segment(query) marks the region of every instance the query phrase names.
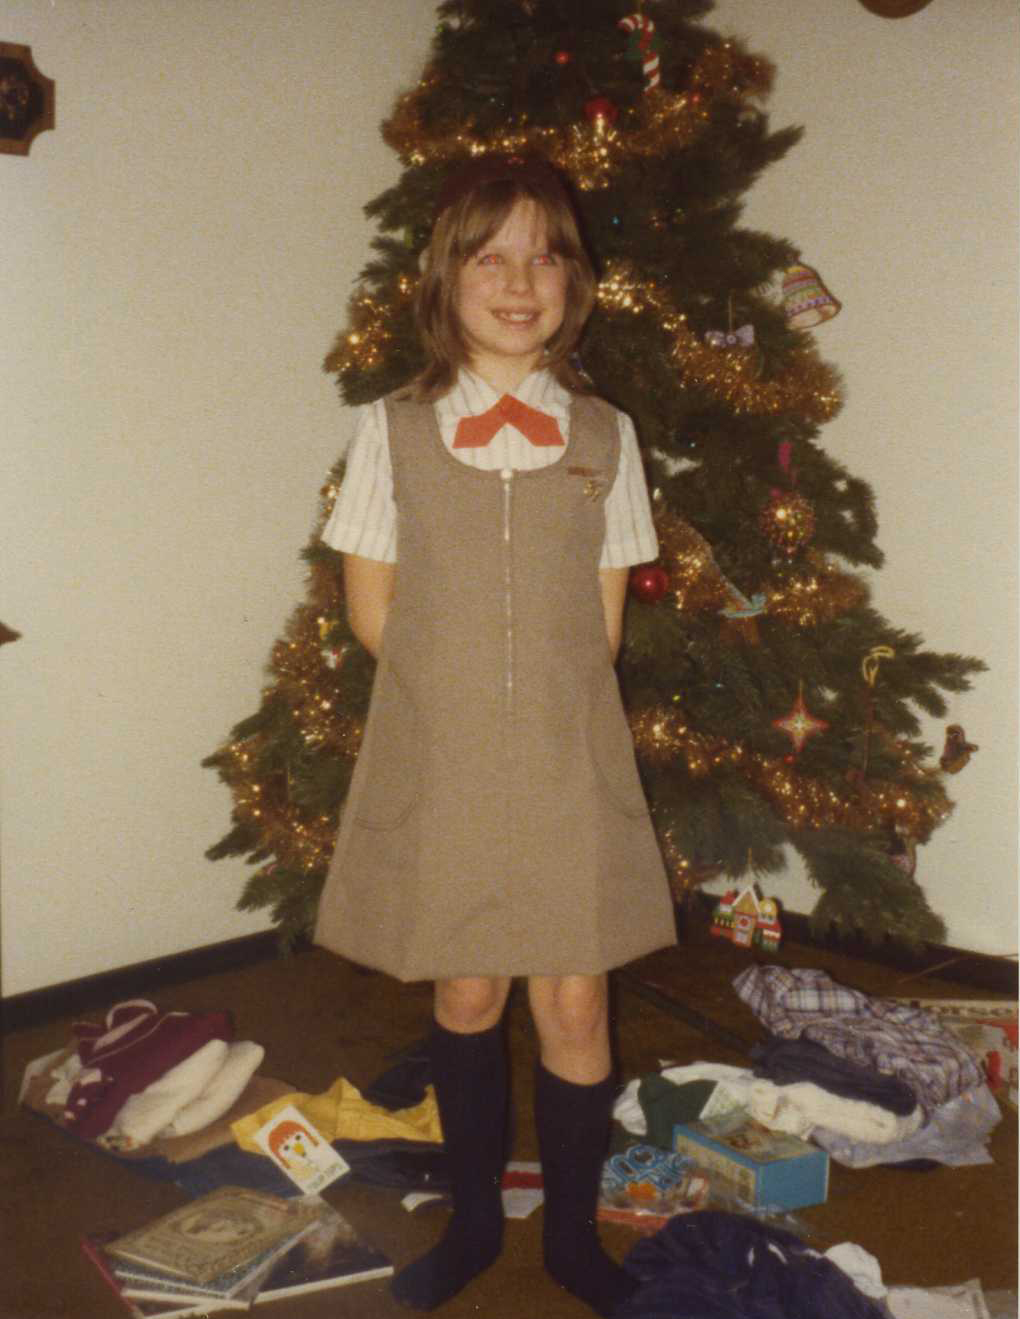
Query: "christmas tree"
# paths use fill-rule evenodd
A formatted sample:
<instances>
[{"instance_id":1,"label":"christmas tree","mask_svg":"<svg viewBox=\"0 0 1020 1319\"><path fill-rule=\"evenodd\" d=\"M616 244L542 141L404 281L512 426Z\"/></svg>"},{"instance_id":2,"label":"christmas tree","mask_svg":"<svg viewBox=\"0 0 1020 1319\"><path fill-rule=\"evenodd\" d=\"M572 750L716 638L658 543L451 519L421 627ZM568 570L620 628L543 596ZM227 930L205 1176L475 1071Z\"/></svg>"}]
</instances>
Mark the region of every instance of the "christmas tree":
<instances>
[{"instance_id":1,"label":"christmas tree","mask_svg":"<svg viewBox=\"0 0 1020 1319\"><path fill-rule=\"evenodd\" d=\"M420 83L400 98L382 131L404 166L399 182L365 207L380 231L327 366L347 404L366 403L409 381L422 366L410 304L439 184L452 164L485 152L542 152L570 179L600 280L598 304L581 344L579 365L601 395L632 415L641 441L661 546L660 561L634 570L619 672L645 786L678 903L714 876L749 877L782 870L788 848L799 853L818 894L815 924L915 943L944 933L914 875L916 852L952 809L942 779L968 752L948 745L940 763L922 742L918 711L944 715L943 691L966 691L980 660L933 652L877 614L857 569L882 565L872 492L819 446L819 430L841 407L840 379L818 354L810 331L839 307L790 241L739 227L742 194L797 142L799 129L771 130L764 109L772 72L768 62L703 25L710 0L601 0L447 0ZM287 942L311 927L367 710L374 664L346 626L339 557L317 538L344 474L339 462L324 487L309 547L309 588L273 651L260 706L208 760L233 792L233 828L208 856L244 855L257 866L238 905L269 909Z\"/></svg>"}]
</instances>

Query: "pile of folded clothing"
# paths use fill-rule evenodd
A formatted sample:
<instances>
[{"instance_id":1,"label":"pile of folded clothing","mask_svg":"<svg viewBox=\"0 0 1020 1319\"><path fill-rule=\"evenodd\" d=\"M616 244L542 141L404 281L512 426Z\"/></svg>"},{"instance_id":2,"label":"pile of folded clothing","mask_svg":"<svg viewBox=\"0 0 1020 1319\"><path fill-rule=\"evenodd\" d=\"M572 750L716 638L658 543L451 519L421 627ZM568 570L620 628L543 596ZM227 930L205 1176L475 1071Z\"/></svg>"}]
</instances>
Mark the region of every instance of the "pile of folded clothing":
<instances>
[{"instance_id":1,"label":"pile of folded clothing","mask_svg":"<svg viewBox=\"0 0 1020 1319\"><path fill-rule=\"evenodd\" d=\"M434 1091L413 1056L386 1072L365 1095L341 1076L323 1094L304 1094L285 1081L260 1074L265 1048L250 1041L236 1041L229 1012L194 1013L161 1010L148 1000L132 1000L112 1006L102 1022L76 1023L66 1046L27 1065L19 1099L28 1110L48 1119L68 1135L148 1176L171 1182L194 1197L226 1184L262 1190L287 1198L300 1192L255 1142L252 1133L282 1107L295 1104L350 1166L356 1180L408 1190L443 1190L448 1184L448 1172Z\"/></svg>"},{"instance_id":2,"label":"pile of folded clothing","mask_svg":"<svg viewBox=\"0 0 1020 1319\"><path fill-rule=\"evenodd\" d=\"M895 1123L878 1138L821 1118L806 1134L839 1162L854 1167L922 1161L958 1165L991 1162L984 1141L1001 1116L977 1059L933 1014L916 1006L888 999L874 998L839 984L821 970L755 966L743 971L733 983L736 991L770 1033L769 1041L754 1051L755 1074L775 1082L780 1092L793 1094L792 1086L815 1085L826 1093L847 1094L888 1113L899 1114L912 1097L916 1109L912 1129L898 1129Z\"/></svg>"},{"instance_id":3,"label":"pile of folded clothing","mask_svg":"<svg viewBox=\"0 0 1020 1319\"><path fill-rule=\"evenodd\" d=\"M733 982L736 992L770 1031L767 1040L751 1049L752 1069L704 1062L664 1070L629 1084L617 1102L613 1114L628 1132L671 1149L674 1124L717 1119L742 1109L763 1126L815 1142L842 1164L858 1168L882 1163L920 1167L930 1163L957 1165L991 1162L985 1140L1002 1115L973 1054L929 1012L897 1001L877 999L835 983L825 972L760 965L745 969Z\"/></svg>"},{"instance_id":4,"label":"pile of folded clothing","mask_svg":"<svg viewBox=\"0 0 1020 1319\"><path fill-rule=\"evenodd\" d=\"M148 1000L130 1000L111 1008L102 1024L87 1022L72 1027L73 1041L64 1050L35 1062L33 1079L43 1078L46 1089L41 1097L46 1108L59 1110L54 1119L74 1135L116 1153L138 1150L157 1139L190 1135L217 1120L233 1106L263 1061L264 1048L250 1041L233 1042L233 1024L227 1012L197 1014L176 1011L162 1012Z\"/></svg>"}]
</instances>

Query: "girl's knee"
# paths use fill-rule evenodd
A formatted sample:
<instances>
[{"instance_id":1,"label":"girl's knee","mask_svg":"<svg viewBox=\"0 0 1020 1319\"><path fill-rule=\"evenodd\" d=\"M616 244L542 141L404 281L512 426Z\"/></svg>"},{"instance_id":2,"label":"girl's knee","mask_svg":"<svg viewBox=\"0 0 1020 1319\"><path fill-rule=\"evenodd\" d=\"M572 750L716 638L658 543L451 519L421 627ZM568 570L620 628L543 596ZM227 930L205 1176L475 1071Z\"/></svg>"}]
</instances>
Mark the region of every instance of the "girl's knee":
<instances>
[{"instance_id":1,"label":"girl's knee","mask_svg":"<svg viewBox=\"0 0 1020 1319\"><path fill-rule=\"evenodd\" d=\"M608 990L605 976L577 976L537 978L531 984L531 1005L539 1032L543 1035L553 1035L564 1041L570 1041L582 1046L592 1041L601 1040L607 1028L608 1014Z\"/></svg>"},{"instance_id":2,"label":"girl's knee","mask_svg":"<svg viewBox=\"0 0 1020 1319\"><path fill-rule=\"evenodd\" d=\"M497 1024L502 1015L509 987L509 980L485 977L471 977L436 981L435 989L435 1016L440 1025L449 1030L462 1033L472 1033L487 1029Z\"/></svg>"}]
</instances>

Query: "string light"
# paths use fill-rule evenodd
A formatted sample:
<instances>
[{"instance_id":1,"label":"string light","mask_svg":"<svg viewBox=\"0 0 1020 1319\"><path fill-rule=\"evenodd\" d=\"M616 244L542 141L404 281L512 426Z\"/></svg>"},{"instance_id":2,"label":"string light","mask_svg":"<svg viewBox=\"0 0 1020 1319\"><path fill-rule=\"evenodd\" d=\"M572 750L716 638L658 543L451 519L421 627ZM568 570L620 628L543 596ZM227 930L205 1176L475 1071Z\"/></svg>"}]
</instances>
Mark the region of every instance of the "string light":
<instances>
[{"instance_id":1,"label":"string light","mask_svg":"<svg viewBox=\"0 0 1020 1319\"><path fill-rule=\"evenodd\" d=\"M719 875L723 868L719 863L700 864L693 861L680 850L672 831L668 829L660 832L660 839L672 895L676 901L681 901L696 888Z\"/></svg>"}]
</instances>

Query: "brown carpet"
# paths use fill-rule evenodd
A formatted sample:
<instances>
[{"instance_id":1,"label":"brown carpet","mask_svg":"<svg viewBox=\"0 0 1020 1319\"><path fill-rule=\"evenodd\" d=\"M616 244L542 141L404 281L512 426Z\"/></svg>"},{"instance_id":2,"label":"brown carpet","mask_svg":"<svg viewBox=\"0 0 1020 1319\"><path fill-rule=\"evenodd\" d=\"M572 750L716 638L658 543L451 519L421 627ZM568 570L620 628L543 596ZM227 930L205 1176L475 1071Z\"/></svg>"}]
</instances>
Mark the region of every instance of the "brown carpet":
<instances>
[{"instance_id":1,"label":"brown carpet","mask_svg":"<svg viewBox=\"0 0 1020 1319\"><path fill-rule=\"evenodd\" d=\"M68 1040L69 1018L13 1034L6 1041L0 1196L4 1216L0 1319L100 1319L125 1313L78 1251L80 1234L133 1227L185 1201L182 1193L76 1144L41 1119L17 1109L18 1082L26 1062L61 1047ZM851 1240L876 1256L890 1285L938 1286L978 1277L987 1291L1017 1290L1017 1114L1007 1106L990 1142L994 1164L921 1173L882 1168L854 1171L832 1165L828 1203L798 1213L816 1248ZM364 1087L383 1070L388 1055L425 1034L431 1013L428 985L399 986L384 976L364 973L319 950L189 982L157 996L161 1007L199 1011L230 1009L240 1038L255 1039L267 1048L263 1072L309 1092L323 1091L341 1074ZM731 990L731 980L755 955L693 931L682 946L637 962L614 978L614 1027L622 1079L657 1069L662 1062L714 1061L748 1065L740 1044L762 1037L759 1025ZM540 1266L540 1214L508 1224L506 1250L498 1264L442 1310L443 1319L522 1319L582 1319L591 1312L553 1285ZM398 1192L347 1183L329 1188L328 1197L401 1265L429 1246L440 1225L436 1214L411 1217L400 1206ZM987 999L991 994L942 980L910 979L890 968L791 943L770 959L787 965L820 966L840 981L873 995ZM265 1319L386 1318L409 1314L390 1300L385 1283L368 1283L266 1306ZM516 992L509 1013L519 1131L515 1158L535 1158L529 1081L536 1048L522 995ZM603 1233L610 1252L621 1258L636 1239L631 1229L614 1225ZM660 998L640 991L640 983L656 985Z\"/></svg>"}]
</instances>

